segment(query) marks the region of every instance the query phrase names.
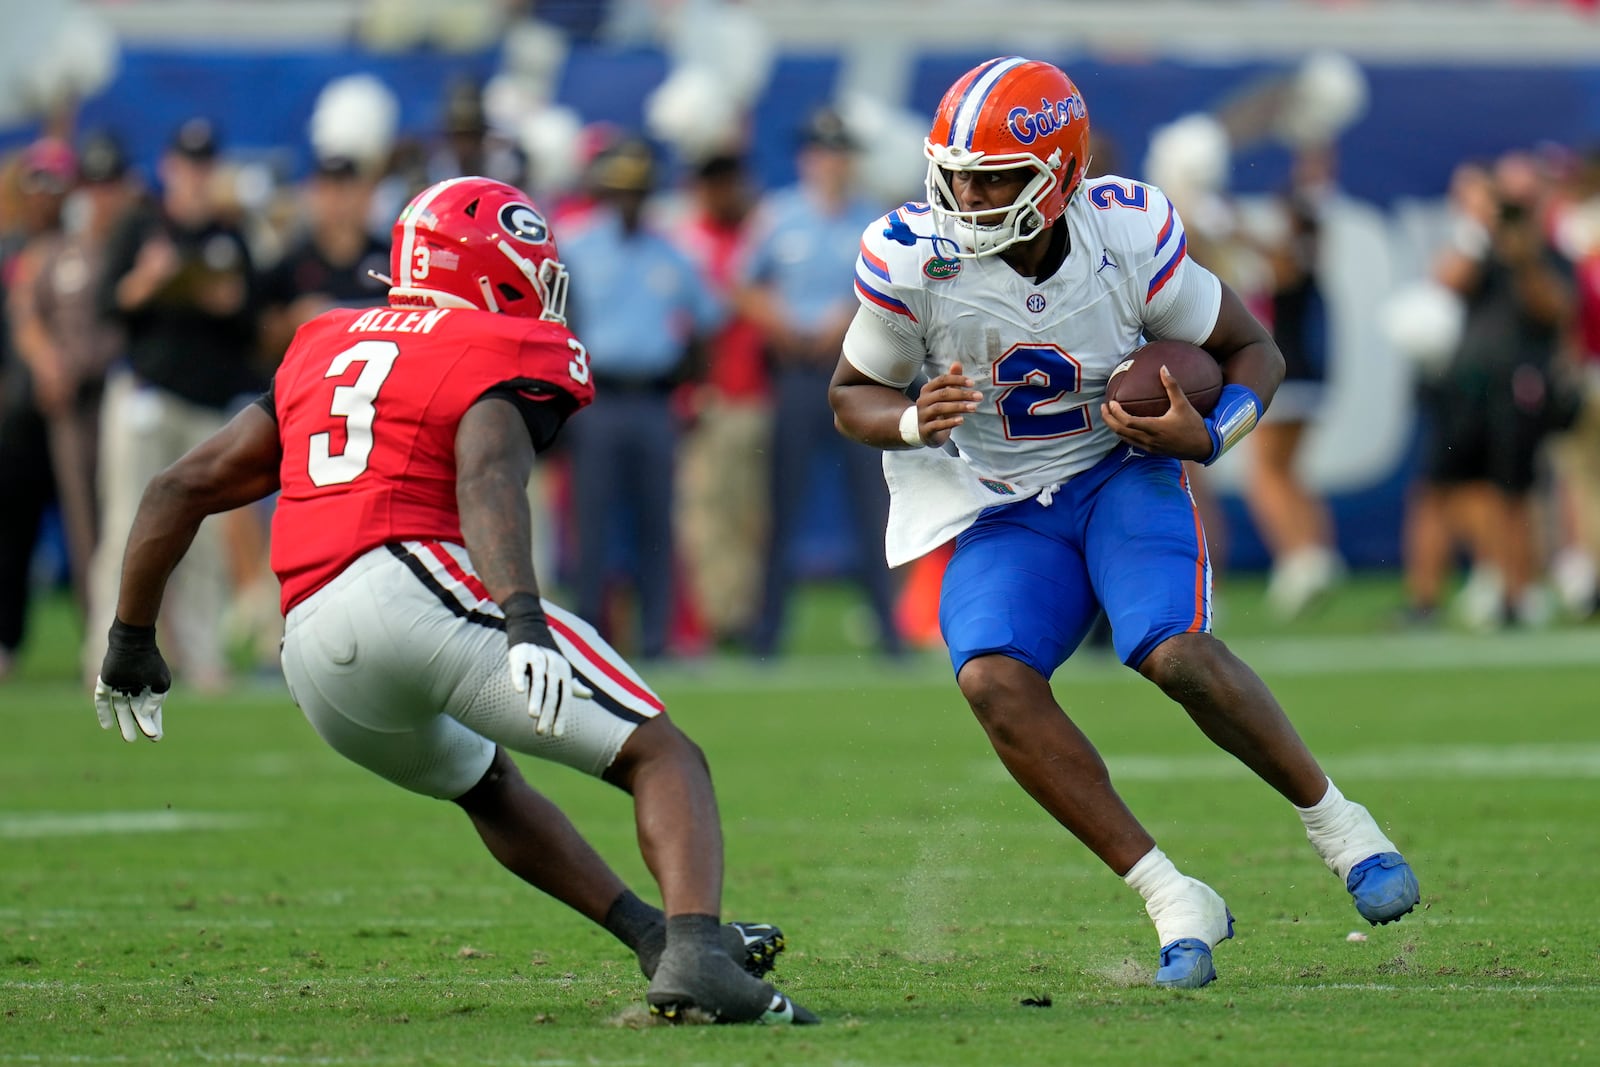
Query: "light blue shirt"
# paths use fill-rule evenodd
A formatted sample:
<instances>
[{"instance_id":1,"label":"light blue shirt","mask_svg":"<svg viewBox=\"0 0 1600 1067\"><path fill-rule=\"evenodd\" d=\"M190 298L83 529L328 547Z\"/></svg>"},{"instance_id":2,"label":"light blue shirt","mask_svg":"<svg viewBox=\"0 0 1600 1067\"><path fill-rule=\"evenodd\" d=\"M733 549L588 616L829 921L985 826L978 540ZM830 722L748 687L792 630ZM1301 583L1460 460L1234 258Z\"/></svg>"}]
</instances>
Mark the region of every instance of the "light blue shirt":
<instances>
[{"instance_id":1,"label":"light blue shirt","mask_svg":"<svg viewBox=\"0 0 1600 1067\"><path fill-rule=\"evenodd\" d=\"M724 308L690 260L665 237L646 228L626 235L615 212L600 210L560 244L560 257L570 273L568 315L575 332L588 349L597 375L653 379L671 374L677 367L692 336L716 330L724 316Z\"/></svg>"},{"instance_id":2,"label":"light blue shirt","mask_svg":"<svg viewBox=\"0 0 1600 1067\"><path fill-rule=\"evenodd\" d=\"M800 185L777 191L765 198L742 265L742 281L771 286L790 323L799 330L811 330L832 317L855 307L853 280L862 231L882 211L879 205L863 197L852 197L837 214L824 214L820 205Z\"/></svg>"}]
</instances>

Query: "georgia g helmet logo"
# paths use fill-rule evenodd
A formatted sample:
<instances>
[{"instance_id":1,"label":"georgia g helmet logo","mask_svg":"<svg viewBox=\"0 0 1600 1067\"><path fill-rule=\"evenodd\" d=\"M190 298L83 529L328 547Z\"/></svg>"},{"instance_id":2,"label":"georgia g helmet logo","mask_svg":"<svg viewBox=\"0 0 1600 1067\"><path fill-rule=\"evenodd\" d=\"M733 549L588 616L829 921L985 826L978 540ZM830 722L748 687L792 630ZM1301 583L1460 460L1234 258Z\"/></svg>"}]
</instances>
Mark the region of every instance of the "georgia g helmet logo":
<instances>
[{"instance_id":1,"label":"georgia g helmet logo","mask_svg":"<svg viewBox=\"0 0 1600 1067\"><path fill-rule=\"evenodd\" d=\"M501 207L498 218L500 225L508 235L528 244L544 244L549 238L549 227L542 217L530 204L511 202Z\"/></svg>"},{"instance_id":2,"label":"georgia g helmet logo","mask_svg":"<svg viewBox=\"0 0 1600 1067\"><path fill-rule=\"evenodd\" d=\"M398 219L393 229L389 299L392 307L442 307L465 308L563 323L568 275L558 258L555 236L548 222L521 189L477 175L444 180L419 192Z\"/></svg>"}]
</instances>

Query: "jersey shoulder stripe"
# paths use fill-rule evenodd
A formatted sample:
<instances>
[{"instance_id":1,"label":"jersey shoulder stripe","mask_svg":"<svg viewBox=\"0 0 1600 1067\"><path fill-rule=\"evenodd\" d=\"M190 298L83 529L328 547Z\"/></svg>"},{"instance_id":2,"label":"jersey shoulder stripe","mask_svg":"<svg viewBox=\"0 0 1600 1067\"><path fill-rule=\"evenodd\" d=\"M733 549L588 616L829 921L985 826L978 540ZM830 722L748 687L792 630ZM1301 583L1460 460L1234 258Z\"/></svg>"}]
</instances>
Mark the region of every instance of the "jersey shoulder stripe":
<instances>
[{"instance_id":1,"label":"jersey shoulder stripe","mask_svg":"<svg viewBox=\"0 0 1600 1067\"><path fill-rule=\"evenodd\" d=\"M1146 304L1155 297L1173 276L1186 256L1186 236L1180 235L1175 248L1170 254L1169 258L1159 267L1149 283L1146 299Z\"/></svg>"},{"instance_id":2,"label":"jersey shoulder stripe","mask_svg":"<svg viewBox=\"0 0 1600 1067\"><path fill-rule=\"evenodd\" d=\"M886 261L874 252L863 241L860 254L862 263L870 274L874 275L886 282L892 283L893 279Z\"/></svg>"},{"instance_id":3,"label":"jersey shoulder stripe","mask_svg":"<svg viewBox=\"0 0 1600 1067\"><path fill-rule=\"evenodd\" d=\"M854 281L855 289L862 302L886 313L894 321L920 323L914 302L923 285L919 256L924 250L917 246L934 239L930 212L925 204L908 203L876 219L863 230Z\"/></svg>"},{"instance_id":4,"label":"jersey shoulder stripe","mask_svg":"<svg viewBox=\"0 0 1600 1067\"><path fill-rule=\"evenodd\" d=\"M1176 227L1176 214L1169 200L1168 202L1165 221L1157 236L1156 249L1156 254L1159 255L1170 239Z\"/></svg>"},{"instance_id":5,"label":"jersey shoulder stripe","mask_svg":"<svg viewBox=\"0 0 1600 1067\"><path fill-rule=\"evenodd\" d=\"M855 287L860 298L873 304L893 314L904 316L912 322L919 321L906 303L876 289L864 282L858 277L855 282Z\"/></svg>"}]
</instances>

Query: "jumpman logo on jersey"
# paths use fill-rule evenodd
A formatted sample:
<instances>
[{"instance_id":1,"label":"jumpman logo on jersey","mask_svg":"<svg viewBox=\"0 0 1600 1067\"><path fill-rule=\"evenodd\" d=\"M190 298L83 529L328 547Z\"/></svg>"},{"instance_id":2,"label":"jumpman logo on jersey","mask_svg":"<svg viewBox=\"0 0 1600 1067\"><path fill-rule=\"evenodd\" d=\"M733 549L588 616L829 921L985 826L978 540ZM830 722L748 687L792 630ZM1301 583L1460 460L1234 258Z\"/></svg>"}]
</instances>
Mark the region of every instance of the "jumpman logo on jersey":
<instances>
[{"instance_id":1,"label":"jumpman logo on jersey","mask_svg":"<svg viewBox=\"0 0 1600 1067\"><path fill-rule=\"evenodd\" d=\"M1114 269L1119 269L1119 266L1109 253L1109 249L1103 248L1101 262L1095 273L1098 274L1108 266Z\"/></svg>"}]
</instances>

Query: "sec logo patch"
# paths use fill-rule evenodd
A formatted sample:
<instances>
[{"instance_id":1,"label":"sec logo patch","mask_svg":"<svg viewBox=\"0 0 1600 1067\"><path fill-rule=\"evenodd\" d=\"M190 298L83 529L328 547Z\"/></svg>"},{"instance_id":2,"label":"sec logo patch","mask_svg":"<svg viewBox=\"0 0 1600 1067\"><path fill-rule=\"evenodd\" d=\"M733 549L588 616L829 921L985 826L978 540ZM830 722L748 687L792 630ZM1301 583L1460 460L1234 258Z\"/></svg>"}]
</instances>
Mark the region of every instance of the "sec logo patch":
<instances>
[{"instance_id":1,"label":"sec logo patch","mask_svg":"<svg viewBox=\"0 0 1600 1067\"><path fill-rule=\"evenodd\" d=\"M1033 293L1028 296L1025 302L1027 310L1035 314L1042 312L1045 308L1047 303L1045 297L1039 293Z\"/></svg>"}]
</instances>

